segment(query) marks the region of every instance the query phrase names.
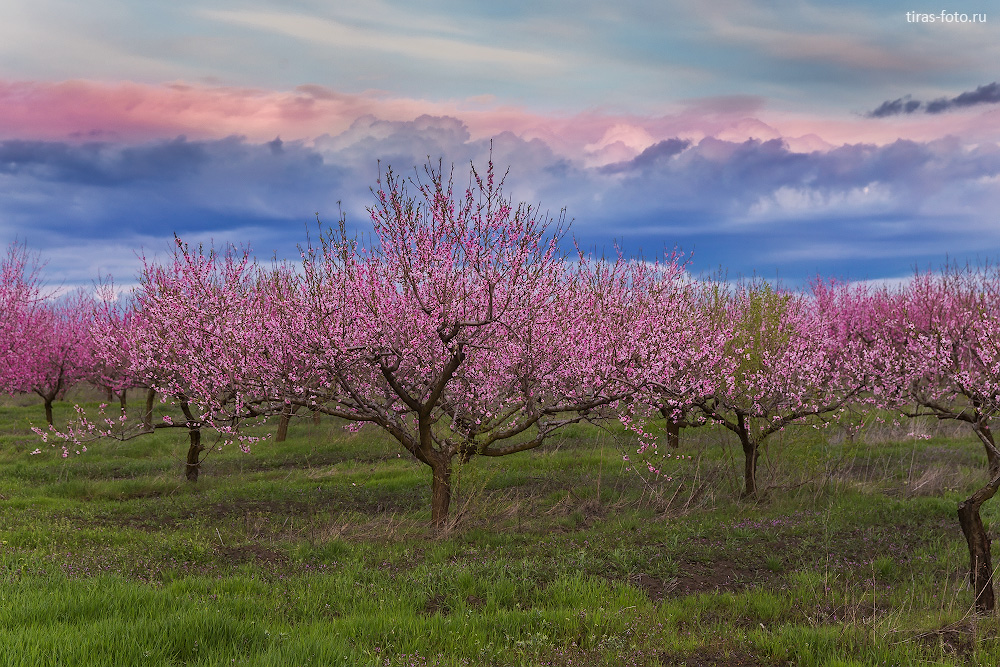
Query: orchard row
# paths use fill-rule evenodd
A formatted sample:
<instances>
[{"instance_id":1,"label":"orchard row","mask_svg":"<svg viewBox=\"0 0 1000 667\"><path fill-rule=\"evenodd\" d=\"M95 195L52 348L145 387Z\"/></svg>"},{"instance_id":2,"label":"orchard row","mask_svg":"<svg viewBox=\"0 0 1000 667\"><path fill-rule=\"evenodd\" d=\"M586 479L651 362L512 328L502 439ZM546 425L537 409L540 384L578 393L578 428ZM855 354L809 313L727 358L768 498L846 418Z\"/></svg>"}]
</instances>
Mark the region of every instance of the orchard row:
<instances>
[{"instance_id":1,"label":"orchard row","mask_svg":"<svg viewBox=\"0 0 1000 667\"><path fill-rule=\"evenodd\" d=\"M782 291L755 279L735 283L692 279L678 256L647 262L563 254L564 222L507 199L491 162L484 174L472 169L468 189L455 189L453 177L429 166L421 178L403 179L389 170L376 183L371 239L351 238L342 223L306 244L297 263L260 265L245 252L192 248L178 240L171 262L145 262L137 288L128 300L77 295L56 301L41 299L36 265L21 245L10 246L0 286L0 389L8 393L33 391L42 396L51 425L51 403L75 382L87 381L119 392L141 386L180 406L185 421L132 424L124 417L83 415L66 429L42 434L69 447L102 437L127 437L161 428L185 428L191 436L188 477L197 478L202 431L213 430L246 449L254 442L245 426L303 408L382 428L432 472L432 521L439 526L448 516L453 466L474 456L504 456L539 446L560 427L583 420L618 419L635 433L640 450L657 445L645 425L664 418L673 437L680 427L716 422L737 434L745 456L745 494L755 495L757 459L768 436L794 423L832 419L857 406L967 421L985 446L989 481L958 510L972 555L972 579L980 608L993 609L990 551L978 508L1000 488L1000 457L988 423L1000 404L1000 271L995 267L948 267L893 289L815 281L807 292Z\"/></svg>"}]
</instances>

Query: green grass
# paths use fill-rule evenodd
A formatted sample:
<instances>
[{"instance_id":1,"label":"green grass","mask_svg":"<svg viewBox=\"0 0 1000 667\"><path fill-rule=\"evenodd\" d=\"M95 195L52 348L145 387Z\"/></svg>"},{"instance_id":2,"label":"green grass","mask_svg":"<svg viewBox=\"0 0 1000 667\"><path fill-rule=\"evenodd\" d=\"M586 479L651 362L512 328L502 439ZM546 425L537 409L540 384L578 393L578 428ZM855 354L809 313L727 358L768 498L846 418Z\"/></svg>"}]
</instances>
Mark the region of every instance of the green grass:
<instances>
[{"instance_id":1,"label":"green grass","mask_svg":"<svg viewBox=\"0 0 1000 667\"><path fill-rule=\"evenodd\" d=\"M1000 633L996 618L975 618L966 578L968 554L955 515L956 504L985 478L981 446L958 430L907 438L912 425L872 427L852 440L833 429L791 428L770 443L761 463L762 499L739 501L741 454L727 434L717 427L684 430L681 451L654 461L671 479L651 477L620 428L572 427L541 449L496 460L476 459L458 470L450 526L440 535L429 526L429 472L373 427L352 435L334 419L294 421L287 443L260 442L249 456L232 447L210 452L197 485L182 481L186 444L183 432L161 432L126 442L93 443L85 454L64 459L27 429L44 421L41 406L18 398L0 409L0 665L994 665L1000 663ZM984 506L984 521L996 524L998 507ZM71 413L71 405L58 404L57 421Z\"/></svg>"}]
</instances>

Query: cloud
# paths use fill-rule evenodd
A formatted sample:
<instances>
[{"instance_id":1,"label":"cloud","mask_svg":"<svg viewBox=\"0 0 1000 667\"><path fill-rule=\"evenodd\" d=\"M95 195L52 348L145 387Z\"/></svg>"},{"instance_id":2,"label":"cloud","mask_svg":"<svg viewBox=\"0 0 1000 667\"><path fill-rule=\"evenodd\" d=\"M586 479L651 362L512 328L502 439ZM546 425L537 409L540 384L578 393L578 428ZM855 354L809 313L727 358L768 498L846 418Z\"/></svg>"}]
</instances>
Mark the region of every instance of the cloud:
<instances>
[{"instance_id":1,"label":"cloud","mask_svg":"<svg viewBox=\"0 0 1000 667\"><path fill-rule=\"evenodd\" d=\"M977 87L974 91L964 92L953 98L941 98L928 102L913 100L909 96L885 102L866 115L872 118L880 118L903 114L911 114L921 110L928 114L937 114L954 109L986 104L995 104L1000 103L1000 82L995 82Z\"/></svg>"},{"instance_id":2,"label":"cloud","mask_svg":"<svg viewBox=\"0 0 1000 667\"><path fill-rule=\"evenodd\" d=\"M925 142L902 140L887 145L847 144L823 151L797 152L781 140L732 142L707 137L677 152L681 142L663 143L660 159L634 160L577 174L575 192L563 194L578 222L573 229L587 247L608 245L613 237L628 253L642 252L647 258L676 245L694 252L696 273L721 266L736 274L781 272L786 278L811 274L876 276L904 272L916 264L940 262L945 252L959 256L1000 250L1000 232L995 223L995 210L1000 207L1000 148L991 143L973 147L952 138Z\"/></svg>"},{"instance_id":3,"label":"cloud","mask_svg":"<svg viewBox=\"0 0 1000 667\"><path fill-rule=\"evenodd\" d=\"M665 247L696 248L697 269L722 265L739 274L780 266L825 273L851 260L850 247L857 246L857 261L885 261L885 271L903 271L915 261L934 261L933 252L1000 249L994 211L1000 208L1000 148L995 143L964 140L956 136L926 141L902 139L887 144L786 141L783 137L746 139L662 135L676 119L644 124L586 117L583 132L568 119L562 128L478 136L461 115L421 114L402 121L367 113L344 128L309 140L278 137L169 138L143 141L46 139L0 141L0 240L28 231L32 247L59 259L67 276L79 277L92 267L92 259L73 259L73 247L120 247L159 240L164 248L175 231L185 238L250 244L260 257L293 257L316 213L331 223L342 204L351 229L363 233L370 228L366 211L380 166L416 178L427 159L455 165L456 186L465 187L470 160L482 170L490 153L499 170L510 166L504 193L548 211L568 210L573 233L584 247L609 248L616 239L626 251L652 258ZM620 152L622 157L610 163L594 163L585 146ZM732 119L717 134L727 136L741 121ZM765 137L779 131L767 124Z\"/></svg>"},{"instance_id":4,"label":"cloud","mask_svg":"<svg viewBox=\"0 0 1000 667\"><path fill-rule=\"evenodd\" d=\"M911 99L908 95L907 97L885 102L877 108L867 114L869 117L878 118L904 113L908 114L912 113L921 107L922 103Z\"/></svg>"},{"instance_id":5,"label":"cloud","mask_svg":"<svg viewBox=\"0 0 1000 667\"><path fill-rule=\"evenodd\" d=\"M672 138L658 142L644 150L637 156L630 161L607 165L601 168L601 172L609 174L645 169L662 160L667 160L678 155L691 145L690 141L677 138Z\"/></svg>"},{"instance_id":6,"label":"cloud","mask_svg":"<svg viewBox=\"0 0 1000 667\"><path fill-rule=\"evenodd\" d=\"M133 145L107 142L81 144L52 141L0 141L0 219L6 225L21 226L30 233L74 242L114 238L139 233L169 238L174 232L215 231L231 239L233 229L264 226L276 233L291 224L299 229L319 211L336 212L336 190L358 187L351 173L335 164L328 164L318 152L298 142L277 142L252 143L238 137L209 141L189 141L180 137L170 140L149 142Z\"/></svg>"},{"instance_id":7,"label":"cloud","mask_svg":"<svg viewBox=\"0 0 1000 667\"><path fill-rule=\"evenodd\" d=\"M988 189L990 184L984 180L1000 175L1000 147L989 145L970 148L953 139L943 139L931 142L900 140L885 146L866 144L844 145L827 151L795 152L782 140L731 142L707 138L690 147L676 140L661 143L647 151L654 156L660 150L669 159L648 159L642 155L629 163L616 165L613 173L626 178L616 181L624 190L643 190L655 188L661 192L660 201L684 202L683 209L697 203L704 209L725 212L727 220L738 216L747 204L782 191L808 192L813 196L835 195L841 198L877 184L882 202L889 196L897 210L907 210L953 184L976 184Z\"/></svg>"},{"instance_id":8,"label":"cloud","mask_svg":"<svg viewBox=\"0 0 1000 667\"><path fill-rule=\"evenodd\" d=\"M72 184L109 186L141 181L172 182L185 175L196 174L206 157L203 144L187 142L182 136L175 140L134 147L103 143L89 143L78 145L61 142L10 140L0 142L0 173L12 176L29 175L37 179Z\"/></svg>"},{"instance_id":9,"label":"cloud","mask_svg":"<svg viewBox=\"0 0 1000 667\"><path fill-rule=\"evenodd\" d=\"M216 139L234 134L265 142L279 136L293 140L311 139L327 133L336 134L346 130L359 118L370 115L389 120L410 120L422 115L444 116L459 110L463 101L435 102L391 96L375 91L348 94L310 83L285 91L176 83L161 85L83 81L44 82L0 80L0 138L30 138L54 140L138 142L182 134L193 139ZM538 125L538 118L516 109L500 107L484 111L466 111L465 115L490 127Z\"/></svg>"},{"instance_id":10,"label":"cloud","mask_svg":"<svg viewBox=\"0 0 1000 667\"><path fill-rule=\"evenodd\" d=\"M993 104L1000 103L1000 83L994 82L983 86L979 86L975 91L965 92L949 100L945 99L939 99L928 103L925 110L929 113L939 113L954 108L958 108L982 104Z\"/></svg>"},{"instance_id":11,"label":"cloud","mask_svg":"<svg viewBox=\"0 0 1000 667\"><path fill-rule=\"evenodd\" d=\"M392 96L378 91L347 93L311 83L288 90L267 90L175 82L162 85L84 81L45 82L0 80L0 139L63 141L69 143L112 143L133 144L184 136L190 141L214 140L238 135L252 142L282 141L312 143L321 137L334 137L359 132L356 123L411 122L420 117L455 119L472 141L486 140L508 131L525 140L538 139L563 156L592 168L629 161L657 142L673 138L696 142L708 136L737 143L750 138L781 139L800 150L823 150L848 142L886 143L901 136L923 141L952 133L982 142L1000 139L996 126L961 114L921 114L924 122L890 126L876 118L823 116L768 112L760 98L748 96L691 100L657 116L589 110L571 114L537 114L523 108L460 99L440 101Z\"/></svg>"}]
</instances>

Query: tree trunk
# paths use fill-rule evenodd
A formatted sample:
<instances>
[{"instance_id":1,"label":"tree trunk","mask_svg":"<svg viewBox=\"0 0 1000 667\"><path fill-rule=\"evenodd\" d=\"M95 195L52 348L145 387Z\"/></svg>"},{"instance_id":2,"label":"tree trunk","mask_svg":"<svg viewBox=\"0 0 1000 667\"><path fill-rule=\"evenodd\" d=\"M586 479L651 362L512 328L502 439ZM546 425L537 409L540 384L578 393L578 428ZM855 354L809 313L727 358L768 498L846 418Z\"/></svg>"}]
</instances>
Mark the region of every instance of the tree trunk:
<instances>
[{"instance_id":1,"label":"tree trunk","mask_svg":"<svg viewBox=\"0 0 1000 667\"><path fill-rule=\"evenodd\" d=\"M282 410L280 416L277 431L275 437L275 442L284 442L287 438L288 427L290 422L291 416L297 412L300 406L285 405Z\"/></svg>"},{"instance_id":2,"label":"tree trunk","mask_svg":"<svg viewBox=\"0 0 1000 667\"><path fill-rule=\"evenodd\" d=\"M106 387L106 400L109 404L110 403L113 397L113 390L111 386L110 385Z\"/></svg>"},{"instance_id":3,"label":"tree trunk","mask_svg":"<svg viewBox=\"0 0 1000 667\"><path fill-rule=\"evenodd\" d=\"M290 414L286 411L283 410L280 416L274 442L284 442L287 438L287 432L290 420Z\"/></svg>"},{"instance_id":4,"label":"tree trunk","mask_svg":"<svg viewBox=\"0 0 1000 667\"><path fill-rule=\"evenodd\" d=\"M59 386L46 392L39 388L34 388L33 392L43 399L44 408L47 422L50 427L54 424L53 417L53 411L52 404L59 394Z\"/></svg>"},{"instance_id":5,"label":"tree trunk","mask_svg":"<svg viewBox=\"0 0 1000 667\"><path fill-rule=\"evenodd\" d=\"M987 457L989 474L991 478L1000 475L1000 457L997 452L996 444L988 424L983 420L977 427L981 437Z\"/></svg>"},{"instance_id":6,"label":"tree trunk","mask_svg":"<svg viewBox=\"0 0 1000 667\"><path fill-rule=\"evenodd\" d=\"M152 418L154 402L156 394L156 390L150 387L147 391L143 416L143 426L146 431L152 431Z\"/></svg>"},{"instance_id":7,"label":"tree trunk","mask_svg":"<svg viewBox=\"0 0 1000 667\"><path fill-rule=\"evenodd\" d=\"M674 449L679 448L680 425L678 423L668 419L666 425L667 444Z\"/></svg>"},{"instance_id":8,"label":"tree trunk","mask_svg":"<svg viewBox=\"0 0 1000 667\"><path fill-rule=\"evenodd\" d=\"M756 496L757 492L756 478L757 464L759 456L759 444L748 438L741 442L745 460L744 473L745 488L742 497L749 497Z\"/></svg>"},{"instance_id":9,"label":"tree trunk","mask_svg":"<svg viewBox=\"0 0 1000 667\"><path fill-rule=\"evenodd\" d=\"M666 419L666 436L667 444L674 449L679 448L679 440L680 430L682 423L681 421L675 421L672 416L673 412L665 408L660 408L661 415Z\"/></svg>"},{"instance_id":10,"label":"tree trunk","mask_svg":"<svg viewBox=\"0 0 1000 667\"><path fill-rule=\"evenodd\" d=\"M970 557L970 582L975 595L975 608L978 613L991 614L996 606L992 582L991 541L980 516L980 509L983 503L992 498L1000 487L1000 473L972 496L958 505L958 516L960 524L967 541Z\"/></svg>"},{"instance_id":11,"label":"tree trunk","mask_svg":"<svg viewBox=\"0 0 1000 667\"><path fill-rule=\"evenodd\" d=\"M187 457L187 461L185 474L188 481L193 482L197 482L201 465L200 455L204 448L201 443L200 423L196 422L186 398L182 398L180 402L180 406L186 419L189 430L190 443Z\"/></svg>"},{"instance_id":12,"label":"tree trunk","mask_svg":"<svg viewBox=\"0 0 1000 667\"><path fill-rule=\"evenodd\" d=\"M756 496L757 492L756 477L757 466L759 455L759 443L750 435L747 427L745 415L737 412L737 426L736 433L740 439L744 455L744 475L745 487L742 497L744 498Z\"/></svg>"},{"instance_id":13,"label":"tree trunk","mask_svg":"<svg viewBox=\"0 0 1000 667\"><path fill-rule=\"evenodd\" d=\"M448 515L451 498L451 489L450 485L452 470L451 459L442 457L441 461L431 464L433 477L432 482L432 525L438 529L443 527Z\"/></svg>"},{"instance_id":14,"label":"tree trunk","mask_svg":"<svg viewBox=\"0 0 1000 667\"><path fill-rule=\"evenodd\" d=\"M199 474L201 461L200 460L200 455L204 448L201 443L201 434L199 428L191 428L189 431L190 443L187 455L186 472L186 477L189 482L197 482Z\"/></svg>"},{"instance_id":15,"label":"tree trunk","mask_svg":"<svg viewBox=\"0 0 1000 667\"><path fill-rule=\"evenodd\" d=\"M120 392L119 396L120 406L122 413L126 412L127 406L127 388L123 387Z\"/></svg>"},{"instance_id":16,"label":"tree trunk","mask_svg":"<svg viewBox=\"0 0 1000 667\"><path fill-rule=\"evenodd\" d=\"M312 414L312 420L314 425L319 425L320 423L321 418L321 414L318 410L314 410Z\"/></svg>"}]
</instances>

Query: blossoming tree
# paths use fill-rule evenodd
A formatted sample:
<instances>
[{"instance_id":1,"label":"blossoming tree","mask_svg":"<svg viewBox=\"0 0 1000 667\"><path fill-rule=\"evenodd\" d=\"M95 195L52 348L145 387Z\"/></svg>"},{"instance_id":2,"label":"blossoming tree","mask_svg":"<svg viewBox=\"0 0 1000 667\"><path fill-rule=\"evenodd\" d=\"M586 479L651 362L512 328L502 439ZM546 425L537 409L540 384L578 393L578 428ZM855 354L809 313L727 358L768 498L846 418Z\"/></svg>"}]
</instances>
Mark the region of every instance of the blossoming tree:
<instances>
[{"instance_id":1,"label":"blossoming tree","mask_svg":"<svg viewBox=\"0 0 1000 667\"><path fill-rule=\"evenodd\" d=\"M981 518L980 508L1000 490L1000 455L990 425L1000 406L1000 267L988 265L976 267L947 266L939 273L918 275L895 296L895 319L887 319L886 331L894 335L904 371L899 383L904 386L913 405L910 415L932 415L940 419L954 419L969 423L985 450L988 470L986 483L958 505L958 517L970 553L970 581L976 597L976 609L991 613L995 606L990 538Z\"/></svg>"},{"instance_id":2,"label":"blossoming tree","mask_svg":"<svg viewBox=\"0 0 1000 667\"><path fill-rule=\"evenodd\" d=\"M31 390L34 348L32 341L32 323L40 302L39 283L39 268L37 259L28 253L25 245L16 242L7 247L6 254L0 262L0 391L10 394Z\"/></svg>"},{"instance_id":3,"label":"blossoming tree","mask_svg":"<svg viewBox=\"0 0 1000 667\"><path fill-rule=\"evenodd\" d=\"M906 376L897 381L906 388L909 400L914 407L907 413L912 416L931 415L941 419L952 419L968 423L983 445L991 477L1000 473L1000 456L990 426L990 419L996 412L989 351L991 343L987 335L992 324L992 311L1000 305L997 284L1000 277L996 269L949 266L939 273L918 275L895 296L895 317L886 321L885 330L897 340L897 354L902 357Z\"/></svg>"},{"instance_id":4,"label":"blossoming tree","mask_svg":"<svg viewBox=\"0 0 1000 667\"><path fill-rule=\"evenodd\" d=\"M721 344L721 348L712 358L713 363L705 369L709 379L706 392L692 399L693 406L704 418L721 425L738 436L744 455L744 497L758 494L757 470L762 448L768 437L790 425L813 418L834 415L862 393L868 381L847 331L838 324L839 311L822 308L823 299L776 290L763 281L741 283L730 289L722 285L713 286L704 305L709 311L711 324L705 331L709 346Z\"/></svg>"},{"instance_id":5,"label":"blossoming tree","mask_svg":"<svg viewBox=\"0 0 1000 667\"><path fill-rule=\"evenodd\" d=\"M607 300L597 272L570 272L557 246L563 233L562 218L552 221L527 205L514 205L502 195L503 178L496 178L492 162L484 175L472 168L468 189L456 193L452 175L428 165L424 178L403 179L389 170L380 178L370 212L375 231L371 245L355 244L342 232L327 237L321 248L308 256L305 270L312 313L310 340L295 343L313 359L313 367L298 388L295 401L329 414L380 426L432 472L432 522L440 527L448 515L454 459L467 461L474 456L500 457L540 446L558 427L584 419L584 413L622 398L631 391L619 373L608 370L617 360L606 356L610 337L622 335L607 326L608 309L622 307Z\"/></svg>"},{"instance_id":6,"label":"blossoming tree","mask_svg":"<svg viewBox=\"0 0 1000 667\"><path fill-rule=\"evenodd\" d=\"M63 298L47 302L36 308L29 322L32 339L30 345L30 389L42 398L48 424L53 425L53 402L63 397L68 389L90 376L95 363L92 343L90 335L91 317L94 311L92 299L80 290Z\"/></svg>"},{"instance_id":7,"label":"blossoming tree","mask_svg":"<svg viewBox=\"0 0 1000 667\"><path fill-rule=\"evenodd\" d=\"M159 264L145 260L140 282L126 309L100 307L92 331L95 355L104 362L97 367L103 381L121 391L130 386L143 386L179 406L184 420L178 423L166 415L161 422L152 422L148 404L141 424L132 424L123 410L119 418L89 416L81 411L80 419L62 432L53 432L58 439L78 444L87 439L107 437L126 439L164 428L185 428L190 436L185 471L188 480L197 481L205 448L201 437L205 428L216 431L223 441L238 440L245 449L256 438L242 434L240 423L271 412L269 397L275 392L260 387L270 378L261 375L256 359L261 349L258 342L269 314L265 306L272 297L264 294L264 272L244 252L191 249L178 239L171 262Z\"/></svg>"}]
</instances>

